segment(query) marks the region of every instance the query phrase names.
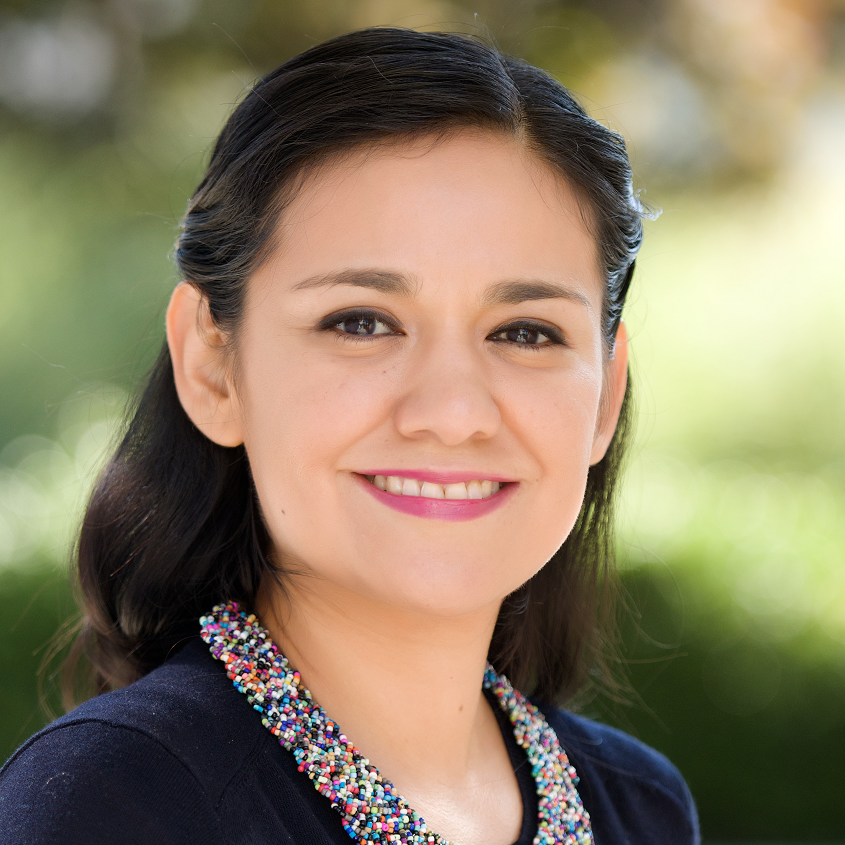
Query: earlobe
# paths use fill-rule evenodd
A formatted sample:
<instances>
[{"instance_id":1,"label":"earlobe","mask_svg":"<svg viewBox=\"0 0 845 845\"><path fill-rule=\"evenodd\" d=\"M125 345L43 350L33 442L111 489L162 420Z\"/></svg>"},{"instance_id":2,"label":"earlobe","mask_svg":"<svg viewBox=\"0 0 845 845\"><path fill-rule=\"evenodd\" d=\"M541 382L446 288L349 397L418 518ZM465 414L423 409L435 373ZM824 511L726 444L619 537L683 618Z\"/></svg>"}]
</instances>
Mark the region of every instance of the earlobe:
<instances>
[{"instance_id":1,"label":"earlobe","mask_svg":"<svg viewBox=\"0 0 845 845\"><path fill-rule=\"evenodd\" d=\"M616 429L627 386L628 368L628 340L627 329L624 321L620 320L614 345L613 356L605 367L605 393L600 411L590 459L591 466L602 460L606 453Z\"/></svg>"},{"instance_id":2,"label":"earlobe","mask_svg":"<svg viewBox=\"0 0 845 845\"><path fill-rule=\"evenodd\" d=\"M181 404L196 427L211 440L221 446L233 447L244 443L239 405L227 364L225 340L219 328L212 319L207 302L196 287L188 282L182 282L174 290L167 310L166 321L167 340L173 365L175 384Z\"/></svg>"}]
</instances>

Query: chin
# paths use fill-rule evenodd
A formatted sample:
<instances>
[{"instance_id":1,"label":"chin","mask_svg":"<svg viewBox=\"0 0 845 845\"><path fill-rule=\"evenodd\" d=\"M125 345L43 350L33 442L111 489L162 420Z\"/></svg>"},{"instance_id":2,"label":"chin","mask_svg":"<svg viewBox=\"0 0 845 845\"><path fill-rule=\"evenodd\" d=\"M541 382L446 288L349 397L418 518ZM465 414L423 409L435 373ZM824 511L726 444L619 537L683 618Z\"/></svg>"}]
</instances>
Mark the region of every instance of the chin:
<instances>
[{"instance_id":1,"label":"chin","mask_svg":"<svg viewBox=\"0 0 845 845\"><path fill-rule=\"evenodd\" d=\"M374 579L365 575L360 586L370 597L408 612L445 617L469 615L500 604L504 598L528 580L541 568L542 564L523 573L517 573L503 562L496 570L490 567L490 558L474 560L465 556L456 555L438 562L429 558L415 565L409 561L399 569L394 565Z\"/></svg>"}]
</instances>

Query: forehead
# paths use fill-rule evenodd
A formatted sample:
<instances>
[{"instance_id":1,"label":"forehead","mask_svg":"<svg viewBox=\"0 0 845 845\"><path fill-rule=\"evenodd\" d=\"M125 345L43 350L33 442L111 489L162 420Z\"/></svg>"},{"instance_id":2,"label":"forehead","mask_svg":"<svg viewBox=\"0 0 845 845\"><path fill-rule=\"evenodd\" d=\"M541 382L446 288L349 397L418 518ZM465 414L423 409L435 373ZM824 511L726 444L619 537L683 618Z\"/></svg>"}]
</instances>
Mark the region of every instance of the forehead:
<instances>
[{"instance_id":1,"label":"forehead","mask_svg":"<svg viewBox=\"0 0 845 845\"><path fill-rule=\"evenodd\" d=\"M581 280L600 298L603 287L596 245L588 214L567 181L516 138L468 129L446 137L427 138L360 149L325 162L304 175L280 218L270 262L292 280L343 269L383 267L421 280L472 279L483 285L507 278L557 278L563 281Z\"/></svg>"}]
</instances>

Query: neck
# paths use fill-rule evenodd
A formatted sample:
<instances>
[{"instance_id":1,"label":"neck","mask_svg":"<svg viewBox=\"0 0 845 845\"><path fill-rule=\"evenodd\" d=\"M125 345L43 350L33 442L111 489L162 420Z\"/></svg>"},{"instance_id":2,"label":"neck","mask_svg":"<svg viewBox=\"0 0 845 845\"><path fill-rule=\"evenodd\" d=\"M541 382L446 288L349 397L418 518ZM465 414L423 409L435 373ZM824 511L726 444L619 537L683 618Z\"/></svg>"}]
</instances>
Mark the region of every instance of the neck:
<instances>
[{"instance_id":1,"label":"neck","mask_svg":"<svg viewBox=\"0 0 845 845\"><path fill-rule=\"evenodd\" d=\"M284 596L275 585L260 592L256 612L316 700L358 748L398 785L435 784L443 790L467 788L478 769L478 762L493 741L502 744L495 718L481 692L486 656L498 612L498 604L463 616L446 618L397 609L342 590L323 581L295 577L287 583Z\"/></svg>"}]
</instances>

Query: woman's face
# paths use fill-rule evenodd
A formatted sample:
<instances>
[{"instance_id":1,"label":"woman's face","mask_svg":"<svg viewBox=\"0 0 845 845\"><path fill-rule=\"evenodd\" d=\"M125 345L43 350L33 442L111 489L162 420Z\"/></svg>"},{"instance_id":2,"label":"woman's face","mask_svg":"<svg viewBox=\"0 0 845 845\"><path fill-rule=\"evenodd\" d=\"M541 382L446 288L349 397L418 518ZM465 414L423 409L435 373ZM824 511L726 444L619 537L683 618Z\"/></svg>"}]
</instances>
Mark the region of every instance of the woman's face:
<instances>
[{"instance_id":1,"label":"woman's face","mask_svg":"<svg viewBox=\"0 0 845 845\"><path fill-rule=\"evenodd\" d=\"M602 457L616 418L614 399L609 413L600 413L603 385L620 360L607 364L601 332L602 279L595 242L567 185L514 140L467 131L445 141L374 149L322 168L305 183L283 215L272 254L249 282L244 318L235 350L234 421L247 451L276 560L346 592L425 613L460 614L498 602L539 570L565 539L580 510L589 465Z\"/></svg>"}]
</instances>

